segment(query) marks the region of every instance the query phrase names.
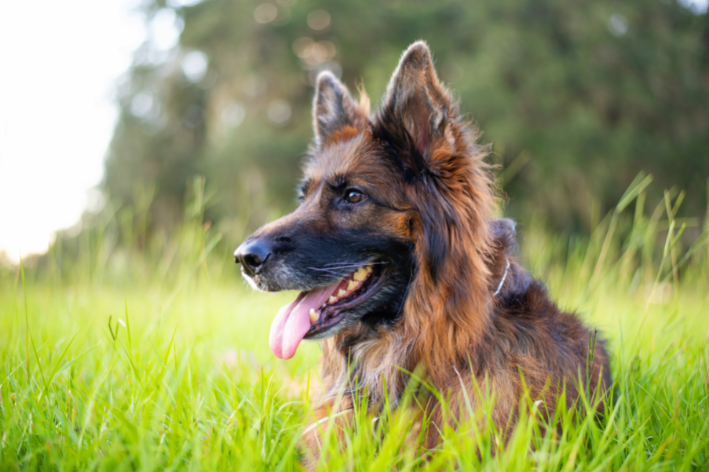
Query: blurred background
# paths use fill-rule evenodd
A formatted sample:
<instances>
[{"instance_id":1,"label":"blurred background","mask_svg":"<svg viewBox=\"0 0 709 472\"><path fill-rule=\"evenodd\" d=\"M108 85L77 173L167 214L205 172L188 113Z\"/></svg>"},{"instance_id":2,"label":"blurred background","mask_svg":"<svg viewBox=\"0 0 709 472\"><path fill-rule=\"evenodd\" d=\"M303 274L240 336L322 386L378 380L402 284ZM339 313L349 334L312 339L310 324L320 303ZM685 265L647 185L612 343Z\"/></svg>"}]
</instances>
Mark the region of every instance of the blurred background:
<instances>
[{"instance_id":1,"label":"blurred background","mask_svg":"<svg viewBox=\"0 0 709 472\"><path fill-rule=\"evenodd\" d=\"M15 3L1 7L2 66L0 85L0 260L17 261L19 255L51 249L71 255L99 230L101 247L138 249L164 244L192 217L221 237L217 245L226 256L251 230L293 209L300 161L312 136L310 110L315 75L327 68L353 89L362 84L376 105L403 50L418 38L429 42L440 77L462 101L462 111L483 130L482 142L493 144L492 162L499 164L498 179L508 201L504 213L525 225L534 218L551 231L588 235L616 205L637 176L653 175L647 198L661 203L665 189L677 205L675 217L688 221L686 235L700 234L706 209L709 172L709 18L706 0L643 0L566 2L555 0L441 0L437 1L371 0L327 2L310 0L178 0L97 2L74 0L65 2Z\"/></svg>"},{"instance_id":2,"label":"blurred background","mask_svg":"<svg viewBox=\"0 0 709 472\"><path fill-rule=\"evenodd\" d=\"M527 439L538 427L520 427L510 454L494 455L491 470L529 466L533 470L634 468L648 470L708 470L707 419L709 336L709 0L202 0L0 0L0 371L0 470L302 470L295 444L317 395L319 345L306 342L292 361L277 361L268 348L269 325L280 306L293 300L294 293L260 294L247 287L231 254L255 228L294 209L300 161L311 139L311 104L316 74L329 69L350 87L365 86L375 108L404 49L419 38L429 42L440 76L462 101L462 111L482 129L505 201L504 215L517 220L521 263L545 283L558 306L576 313L608 341L619 398L608 424L584 421L565 432L562 441ZM376 470L421 470L421 462L392 462L408 430L386 429L394 442L353 439L345 455L335 454L328 470L359 470L355 458L371 457ZM469 440L449 435L431 467L457 469L471 458ZM473 446L500 444L489 428Z\"/></svg>"}]
</instances>

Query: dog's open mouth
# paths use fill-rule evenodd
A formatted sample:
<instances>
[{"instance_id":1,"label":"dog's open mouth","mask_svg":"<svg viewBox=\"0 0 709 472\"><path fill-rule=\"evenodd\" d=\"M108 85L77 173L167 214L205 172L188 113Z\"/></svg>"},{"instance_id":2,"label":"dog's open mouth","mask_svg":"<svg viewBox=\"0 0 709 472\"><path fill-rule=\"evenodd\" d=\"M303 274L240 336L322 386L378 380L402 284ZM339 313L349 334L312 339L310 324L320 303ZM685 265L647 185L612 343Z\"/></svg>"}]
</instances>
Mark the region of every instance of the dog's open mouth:
<instances>
[{"instance_id":1,"label":"dog's open mouth","mask_svg":"<svg viewBox=\"0 0 709 472\"><path fill-rule=\"evenodd\" d=\"M282 359L290 359L295 353L302 339L311 339L319 337L339 324L345 317L345 313L368 299L379 289L382 271L372 264L363 266L339 281L328 286L308 291L301 292L294 301L280 309L273 322L270 333L269 344L274 355Z\"/></svg>"}]
</instances>

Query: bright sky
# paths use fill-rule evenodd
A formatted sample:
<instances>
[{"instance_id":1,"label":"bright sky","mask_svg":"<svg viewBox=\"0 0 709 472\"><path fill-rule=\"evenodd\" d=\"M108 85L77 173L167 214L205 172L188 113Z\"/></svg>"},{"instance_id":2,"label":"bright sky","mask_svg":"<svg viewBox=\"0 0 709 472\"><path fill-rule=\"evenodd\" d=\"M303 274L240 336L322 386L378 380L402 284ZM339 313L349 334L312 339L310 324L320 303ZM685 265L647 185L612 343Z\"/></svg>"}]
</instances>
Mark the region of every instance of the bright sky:
<instances>
[{"instance_id":1,"label":"bright sky","mask_svg":"<svg viewBox=\"0 0 709 472\"><path fill-rule=\"evenodd\" d=\"M90 189L101 181L105 154L118 113L112 98L113 85L131 63L132 53L147 36L141 15L134 11L135 0L21 0L4 2L0 8L0 249L16 260L22 255L46 250L53 231L76 223L86 205Z\"/></svg>"}]
</instances>

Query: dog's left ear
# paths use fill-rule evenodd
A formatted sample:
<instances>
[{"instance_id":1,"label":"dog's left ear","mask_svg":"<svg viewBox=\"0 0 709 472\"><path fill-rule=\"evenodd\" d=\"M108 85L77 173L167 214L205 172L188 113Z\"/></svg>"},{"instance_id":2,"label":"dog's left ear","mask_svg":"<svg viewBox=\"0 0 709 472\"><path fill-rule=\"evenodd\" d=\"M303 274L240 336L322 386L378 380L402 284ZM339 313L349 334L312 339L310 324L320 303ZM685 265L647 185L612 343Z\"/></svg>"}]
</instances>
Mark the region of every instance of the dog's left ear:
<instances>
[{"instance_id":1,"label":"dog's left ear","mask_svg":"<svg viewBox=\"0 0 709 472\"><path fill-rule=\"evenodd\" d=\"M430 169L437 148L446 142L446 133L449 123L455 119L455 111L448 90L440 83L434 67L430 51L425 42L420 41L411 45L404 53L387 89L382 110L379 116L379 124L386 133L387 141L397 147L397 154L403 165L406 178L417 175L422 175L426 169ZM425 203L419 208L422 221L424 237L423 248L429 272L435 282L449 249L449 236L446 231L448 223L441 220L442 216L439 208L434 208Z\"/></svg>"},{"instance_id":2,"label":"dog's left ear","mask_svg":"<svg viewBox=\"0 0 709 472\"><path fill-rule=\"evenodd\" d=\"M349 127L355 129L361 127L366 120L367 112L363 110L361 106L354 101L347 88L330 71L323 71L318 76L316 83L316 91L313 104L313 116L316 148L329 141L335 133Z\"/></svg>"},{"instance_id":3,"label":"dog's left ear","mask_svg":"<svg viewBox=\"0 0 709 472\"><path fill-rule=\"evenodd\" d=\"M422 164L431 157L432 145L439 139L445 136L446 127L454 112L449 92L440 82L436 73L429 48L424 41L418 41L410 46L404 53L387 89L382 115L386 120L392 120L406 130L418 155L418 159L423 158Z\"/></svg>"}]
</instances>

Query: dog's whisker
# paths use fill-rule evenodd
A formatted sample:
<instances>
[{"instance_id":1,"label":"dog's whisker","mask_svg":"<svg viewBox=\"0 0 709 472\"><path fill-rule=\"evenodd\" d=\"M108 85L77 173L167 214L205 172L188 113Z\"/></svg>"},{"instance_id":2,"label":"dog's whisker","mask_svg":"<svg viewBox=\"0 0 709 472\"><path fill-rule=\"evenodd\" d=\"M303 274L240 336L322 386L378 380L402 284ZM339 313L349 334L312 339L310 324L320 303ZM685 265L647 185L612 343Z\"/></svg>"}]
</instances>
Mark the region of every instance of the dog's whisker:
<instances>
[{"instance_id":1,"label":"dog's whisker","mask_svg":"<svg viewBox=\"0 0 709 472\"><path fill-rule=\"evenodd\" d=\"M387 261L379 261L362 263L362 262L353 261L351 262L336 262L323 264L326 266L337 265L367 265L382 264L386 264L389 262Z\"/></svg>"},{"instance_id":2,"label":"dog's whisker","mask_svg":"<svg viewBox=\"0 0 709 472\"><path fill-rule=\"evenodd\" d=\"M344 270L353 269L357 268L362 267L362 264L330 263L332 264L324 264L328 267L308 267L308 269L316 271L327 272L331 274L338 275L345 275L341 273ZM381 261L367 264L366 265L384 264L388 264L388 261Z\"/></svg>"},{"instance_id":3,"label":"dog's whisker","mask_svg":"<svg viewBox=\"0 0 709 472\"><path fill-rule=\"evenodd\" d=\"M324 266L327 266L331 268L343 268L360 267L364 265L374 265L387 264L390 262L386 261L379 261L381 262L364 263L366 264L358 263L344 263L340 264L336 263L328 264L324 264Z\"/></svg>"}]
</instances>

